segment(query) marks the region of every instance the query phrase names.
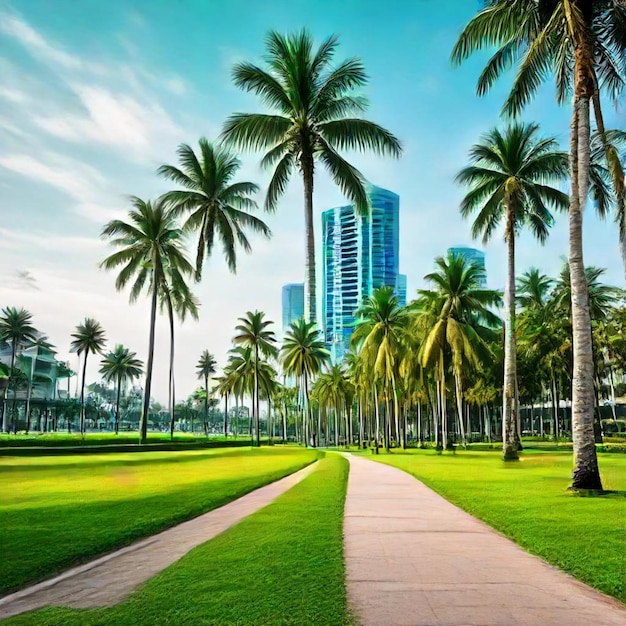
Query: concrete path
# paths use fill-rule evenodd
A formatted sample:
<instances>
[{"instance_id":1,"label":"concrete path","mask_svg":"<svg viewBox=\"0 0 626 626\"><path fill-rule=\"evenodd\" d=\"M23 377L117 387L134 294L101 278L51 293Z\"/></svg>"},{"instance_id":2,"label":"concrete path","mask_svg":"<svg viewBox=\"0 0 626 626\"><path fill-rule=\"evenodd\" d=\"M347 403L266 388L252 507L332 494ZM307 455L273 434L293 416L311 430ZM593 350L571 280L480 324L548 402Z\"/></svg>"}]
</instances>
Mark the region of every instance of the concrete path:
<instances>
[{"instance_id":1,"label":"concrete path","mask_svg":"<svg viewBox=\"0 0 626 626\"><path fill-rule=\"evenodd\" d=\"M72 569L58 576L0 599L0 619L49 605L82 608L111 606L120 602L142 583L160 572L195 547L211 539L265 506L309 475L315 469L315 462L300 471L254 491L226 505L86 564Z\"/></svg>"},{"instance_id":2,"label":"concrete path","mask_svg":"<svg viewBox=\"0 0 626 626\"><path fill-rule=\"evenodd\" d=\"M363 626L455 626L459 625L504 626L626 626L626 606L590 588L528 553L481 522L454 506L408 474L396 468L355 456L349 456L350 468L344 527L348 597L352 608Z\"/></svg>"}]
</instances>

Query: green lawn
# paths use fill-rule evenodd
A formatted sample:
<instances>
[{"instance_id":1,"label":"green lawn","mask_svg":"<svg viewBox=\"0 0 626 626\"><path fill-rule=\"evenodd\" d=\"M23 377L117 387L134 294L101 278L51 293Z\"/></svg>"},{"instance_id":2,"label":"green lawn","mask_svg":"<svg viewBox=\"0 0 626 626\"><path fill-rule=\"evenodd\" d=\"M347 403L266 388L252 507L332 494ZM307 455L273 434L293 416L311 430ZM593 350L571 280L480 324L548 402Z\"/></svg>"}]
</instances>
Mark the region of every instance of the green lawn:
<instances>
[{"instance_id":1,"label":"green lawn","mask_svg":"<svg viewBox=\"0 0 626 626\"><path fill-rule=\"evenodd\" d=\"M288 625L311 626L338 626L350 623L346 601L342 538L343 513L348 467L345 459L332 455L320 461L316 471L273 503L214 539L198 547L146 584L127 601L109 609L81 610L50 608L9 619L6 624L35 626L142 625L194 625L203 624L237 626Z\"/></svg>"},{"instance_id":2,"label":"green lawn","mask_svg":"<svg viewBox=\"0 0 626 626\"><path fill-rule=\"evenodd\" d=\"M2 496L2 510L0 514L0 545L3 549L0 564L0 593L17 589L32 581L48 577L77 563L82 562L214 508L309 464L319 456L317 452L286 448L257 450L241 448L179 452L147 452L140 454L87 454L50 457L0 457L0 492Z\"/></svg>"},{"instance_id":3,"label":"green lawn","mask_svg":"<svg viewBox=\"0 0 626 626\"><path fill-rule=\"evenodd\" d=\"M499 452L460 452L438 456L432 451L418 450L404 453L381 454L375 460L396 466L414 475L447 499L513 539L524 548L597 588L626 602L626 456L621 454L602 454L599 461L605 489L617 492L597 497L582 497L567 492L571 471L571 453L524 452L520 462L503 464Z\"/></svg>"}]
</instances>

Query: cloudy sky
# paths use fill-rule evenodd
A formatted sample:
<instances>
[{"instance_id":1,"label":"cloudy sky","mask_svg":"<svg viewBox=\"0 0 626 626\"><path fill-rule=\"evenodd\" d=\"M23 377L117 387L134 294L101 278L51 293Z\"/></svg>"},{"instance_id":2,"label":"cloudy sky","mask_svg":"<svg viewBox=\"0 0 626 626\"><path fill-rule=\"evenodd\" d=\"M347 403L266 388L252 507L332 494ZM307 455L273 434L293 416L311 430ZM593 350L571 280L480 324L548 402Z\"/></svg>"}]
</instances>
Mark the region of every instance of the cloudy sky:
<instances>
[{"instance_id":1,"label":"cloudy sky","mask_svg":"<svg viewBox=\"0 0 626 626\"><path fill-rule=\"evenodd\" d=\"M33 313L36 325L75 366L77 356L68 354L71 331L88 315L104 325L110 346L121 342L146 358L149 314L147 299L130 306L126 294L114 290L114 276L97 268L109 249L98 237L105 222L128 211L128 194L152 199L168 187L154 175L160 163L174 163L179 142L194 144L200 136L215 138L229 112L259 110L255 97L239 92L230 81L231 66L241 60L260 61L265 33L272 28L286 33L307 26L318 41L334 32L342 38L337 59L360 55L369 71L369 118L384 125L402 139L405 150L400 162L350 154L370 181L399 193L401 200L400 268L408 275L409 298L447 246L471 243L468 224L457 214L462 191L452 181L465 162L468 149L487 128L499 123L499 111L508 87L506 80L486 98L475 97L475 83L484 59L478 56L459 69L450 66L449 55L457 35L481 3L465 0L340 0L304 0L251 2L247 0L54 0L0 0L0 306L24 306ZM205 267L202 283L194 288L202 304L200 322L187 322L177 330L177 390L187 396L197 385L194 364L205 347L223 364L238 316L258 308L280 324L281 285L303 280L304 254L302 188L297 180L292 183L276 214L266 217L274 235L270 241L254 239L252 255L240 258L237 276L231 275L218 253ZM608 282L623 285L614 224L598 222L591 208L585 217L585 262L606 267ZM523 236L517 251L520 272L533 265L555 275L567 250L566 220L560 217L545 248ZM553 105L553 90L548 85L525 114L566 145L569 111ZM154 396L166 400L168 334L165 319L158 319ZM316 181L315 204L318 242L321 211L346 201L323 173ZM505 255L500 237L485 247L490 286L504 285ZM259 155L243 155L240 179L266 185L269 175L258 168ZM625 127L626 111L607 112L607 127ZM88 371L89 381L98 378L95 359Z\"/></svg>"}]
</instances>

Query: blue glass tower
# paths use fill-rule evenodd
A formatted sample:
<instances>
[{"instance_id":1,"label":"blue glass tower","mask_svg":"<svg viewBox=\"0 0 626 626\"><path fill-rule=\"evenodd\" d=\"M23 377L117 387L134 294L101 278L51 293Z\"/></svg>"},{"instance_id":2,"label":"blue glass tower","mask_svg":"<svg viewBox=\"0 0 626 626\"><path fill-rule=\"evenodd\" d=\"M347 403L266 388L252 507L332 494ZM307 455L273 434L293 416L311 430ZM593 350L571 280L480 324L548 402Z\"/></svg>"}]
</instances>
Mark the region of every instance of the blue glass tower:
<instances>
[{"instance_id":1,"label":"blue glass tower","mask_svg":"<svg viewBox=\"0 0 626 626\"><path fill-rule=\"evenodd\" d=\"M355 326L355 313L363 300L381 286L392 286L400 293L401 282L398 271L399 259L399 196L393 192L368 184L367 191L371 206L370 215L358 215L353 205L330 209L322 213L322 245L323 283L322 318L325 340L334 363L340 361L349 347L349 340Z\"/></svg>"},{"instance_id":2,"label":"blue glass tower","mask_svg":"<svg viewBox=\"0 0 626 626\"><path fill-rule=\"evenodd\" d=\"M398 300L399 305L402 307L406 306L407 302L407 276L403 274L398 274L397 289L396 289Z\"/></svg>"},{"instance_id":3,"label":"blue glass tower","mask_svg":"<svg viewBox=\"0 0 626 626\"><path fill-rule=\"evenodd\" d=\"M461 256L468 262L471 263L482 270L482 277L479 282L480 288L486 288L487 284L487 279L485 263L485 253L477 249L463 246L455 246L448 249L448 253Z\"/></svg>"},{"instance_id":4,"label":"blue glass tower","mask_svg":"<svg viewBox=\"0 0 626 626\"><path fill-rule=\"evenodd\" d=\"M282 327L284 332L290 325L290 324L304 316L304 285L300 283L285 284L282 288Z\"/></svg>"}]
</instances>

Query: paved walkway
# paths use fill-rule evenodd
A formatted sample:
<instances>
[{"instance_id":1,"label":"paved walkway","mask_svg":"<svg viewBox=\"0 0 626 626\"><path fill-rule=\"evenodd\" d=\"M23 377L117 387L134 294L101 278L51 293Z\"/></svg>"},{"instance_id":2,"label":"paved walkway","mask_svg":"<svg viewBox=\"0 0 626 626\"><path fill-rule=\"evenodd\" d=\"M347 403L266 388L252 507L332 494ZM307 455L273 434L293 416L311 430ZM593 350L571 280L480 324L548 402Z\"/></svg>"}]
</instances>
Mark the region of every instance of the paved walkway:
<instances>
[{"instance_id":1,"label":"paved walkway","mask_svg":"<svg viewBox=\"0 0 626 626\"><path fill-rule=\"evenodd\" d=\"M111 606L120 602L142 583L160 572L195 547L213 538L268 504L299 482L312 472L317 464L313 463L300 471L254 491L226 505L86 564L70 570L58 576L0 599L0 619L49 605L82 608Z\"/></svg>"},{"instance_id":2,"label":"paved walkway","mask_svg":"<svg viewBox=\"0 0 626 626\"><path fill-rule=\"evenodd\" d=\"M512 542L451 504L411 476L396 468L355 456L349 456L350 468L344 527L348 596L351 606L363 626L444 626L470 625L493 626L626 626L626 607L528 554Z\"/></svg>"}]
</instances>

